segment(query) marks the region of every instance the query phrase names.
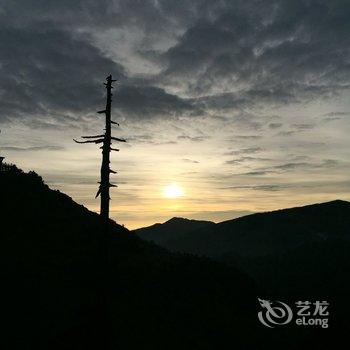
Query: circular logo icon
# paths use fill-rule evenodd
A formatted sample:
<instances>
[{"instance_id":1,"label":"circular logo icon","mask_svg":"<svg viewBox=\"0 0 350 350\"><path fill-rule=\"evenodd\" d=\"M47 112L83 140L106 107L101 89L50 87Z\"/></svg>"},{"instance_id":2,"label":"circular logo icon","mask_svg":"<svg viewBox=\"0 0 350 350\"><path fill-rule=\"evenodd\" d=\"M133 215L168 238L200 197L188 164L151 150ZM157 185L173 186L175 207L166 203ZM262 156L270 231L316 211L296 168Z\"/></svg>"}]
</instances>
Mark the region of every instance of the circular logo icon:
<instances>
[{"instance_id":1,"label":"circular logo icon","mask_svg":"<svg viewBox=\"0 0 350 350\"><path fill-rule=\"evenodd\" d=\"M258 313L258 317L261 323L267 327L273 328L277 325L283 325L288 324L292 320L293 314L291 308L286 304L280 301L276 301L272 302L268 300L258 299L260 304L263 310Z\"/></svg>"}]
</instances>

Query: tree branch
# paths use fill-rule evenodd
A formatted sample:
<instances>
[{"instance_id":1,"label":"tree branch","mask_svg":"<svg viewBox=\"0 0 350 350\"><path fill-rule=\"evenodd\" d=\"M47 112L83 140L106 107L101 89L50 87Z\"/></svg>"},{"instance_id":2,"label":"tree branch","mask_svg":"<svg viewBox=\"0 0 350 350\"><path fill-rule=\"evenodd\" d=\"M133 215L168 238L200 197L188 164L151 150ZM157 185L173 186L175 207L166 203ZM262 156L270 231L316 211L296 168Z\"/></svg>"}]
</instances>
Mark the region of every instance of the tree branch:
<instances>
[{"instance_id":1,"label":"tree branch","mask_svg":"<svg viewBox=\"0 0 350 350\"><path fill-rule=\"evenodd\" d=\"M96 194L95 198L96 198L100 195L101 191L101 190L100 186Z\"/></svg>"},{"instance_id":2,"label":"tree branch","mask_svg":"<svg viewBox=\"0 0 350 350\"><path fill-rule=\"evenodd\" d=\"M82 136L83 139L96 138L100 138L106 136L104 135L96 135L94 136Z\"/></svg>"},{"instance_id":3,"label":"tree branch","mask_svg":"<svg viewBox=\"0 0 350 350\"><path fill-rule=\"evenodd\" d=\"M103 139L94 140L82 141L78 141L74 139L72 140L75 141L75 142L80 144L89 143L94 143L96 144L101 143L105 140Z\"/></svg>"},{"instance_id":4,"label":"tree branch","mask_svg":"<svg viewBox=\"0 0 350 350\"><path fill-rule=\"evenodd\" d=\"M123 142L127 142L125 141L127 140L114 137L111 137L111 139L116 141Z\"/></svg>"}]
</instances>

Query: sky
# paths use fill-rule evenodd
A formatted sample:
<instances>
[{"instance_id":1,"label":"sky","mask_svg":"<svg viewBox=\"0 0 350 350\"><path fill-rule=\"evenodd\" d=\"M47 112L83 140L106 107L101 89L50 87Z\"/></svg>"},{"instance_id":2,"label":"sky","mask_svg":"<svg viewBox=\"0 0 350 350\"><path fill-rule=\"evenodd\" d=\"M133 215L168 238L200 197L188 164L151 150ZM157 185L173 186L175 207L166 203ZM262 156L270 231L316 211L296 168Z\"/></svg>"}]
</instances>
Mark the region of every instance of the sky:
<instances>
[{"instance_id":1,"label":"sky","mask_svg":"<svg viewBox=\"0 0 350 350\"><path fill-rule=\"evenodd\" d=\"M98 186L101 157L99 146L74 144L73 139L85 135L100 134L103 129L103 117L95 112L104 108L105 102L104 80L109 73L119 80L114 92L112 116L121 126L112 128L114 136L127 139L127 143L119 144L120 152L112 152L112 168L119 173L111 177L118 187L111 190L111 218L131 229L165 221L175 216L221 221L252 213L339 199L350 200L350 93L350 2L346 0L151 0L15 0L1 0L0 8L0 154L24 170L36 170L50 187L66 193L76 201L95 211L99 211L99 199L94 199ZM173 184L182 190L178 198L167 198L167 186Z\"/></svg>"}]
</instances>

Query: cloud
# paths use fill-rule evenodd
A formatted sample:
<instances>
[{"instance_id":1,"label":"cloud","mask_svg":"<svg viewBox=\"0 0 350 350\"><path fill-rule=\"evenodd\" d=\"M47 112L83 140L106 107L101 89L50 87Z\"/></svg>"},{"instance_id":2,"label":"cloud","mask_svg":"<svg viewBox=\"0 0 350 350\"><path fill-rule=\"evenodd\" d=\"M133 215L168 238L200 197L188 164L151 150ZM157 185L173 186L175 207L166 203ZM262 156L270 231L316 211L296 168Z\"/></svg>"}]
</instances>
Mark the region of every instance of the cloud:
<instances>
[{"instance_id":1,"label":"cloud","mask_svg":"<svg viewBox=\"0 0 350 350\"><path fill-rule=\"evenodd\" d=\"M319 163L303 162L294 162L277 165L272 168L274 169L284 171L299 169L327 168L336 166L340 163L336 160L332 159L326 159Z\"/></svg>"},{"instance_id":2,"label":"cloud","mask_svg":"<svg viewBox=\"0 0 350 350\"><path fill-rule=\"evenodd\" d=\"M206 0L182 1L175 2L168 0L138 2L97 0L67 2L21 0L3 4L1 13L0 56L1 121L53 114L56 119L63 115L92 113L104 101L100 83L107 73L112 73L122 81L117 97L121 113L133 118L172 118L183 114L193 117L206 110L240 110L263 104L268 105L307 101L321 97L330 97L349 88L349 25L350 3L344 0L330 1L277 0L261 5L252 0L210 2ZM127 69L120 57L127 59L133 55L158 62L163 68L158 75L133 78L134 72ZM114 45L108 33L130 33L114 59L106 48ZM252 117L245 126L258 129L262 125ZM131 41L139 44L137 48L129 47ZM233 118L233 122L244 123L246 117L240 120ZM277 123L270 123L270 128L278 128Z\"/></svg>"},{"instance_id":3,"label":"cloud","mask_svg":"<svg viewBox=\"0 0 350 350\"><path fill-rule=\"evenodd\" d=\"M271 123L267 126L271 129L276 129L280 128L283 124L281 123Z\"/></svg>"},{"instance_id":4,"label":"cloud","mask_svg":"<svg viewBox=\"0 0 350 350\"><path fill-rule=\"evenodd\" d=\"M137 135L132 135L128 136L128 142L131 143L147 143L151 144L154 143L154 138L152 135L148 134L139 134Z\"/></svg>"},{"instance_id":5,"label":"cloud","mask_svg":"<svg viewBox=\"0 0 350 350\"><path fill-rule=\"evenodd\" d=\"M228 160L230 161L225 161L225 164L240 164L244 162L249 162L254 161L252 162L261 161L265 161L272 160L268 158L254 157L249 156L245 156L236 159Z\"/></svg>"},{"instance_id":6,"label":"cloud","mask_svg":"<svg viewBox=\"0 0 350 350\"><path fill-rule=\"evenodd\" d=\"M262 185L246 185L232 186L221 188L222 189L229 189L227 190L236 189L243 189L254 190L269 191L276 192L274 191L279 191L283 189L287 188L290 186L283 184L266 184Z\"/></svg>"},{"instance_id":7,"label":"cloud","mask_svg":"<svg viewBox=\"0 0 350 350\"><path fill-rule=\"evenodd\" d=\"M53 120L53 124L63 122L67 125L70 121L68 115L74 113L79 115L90 114L102 107L104 102L102 84L105 77L108 73L113 73L115 78L119 79L121 83L117 90L116 103L119 111L137 119L164 116L171 117L194 109L189 102L175 95L167 93L163 89L151 86L131 85L122 66L103 56L101 52L89 42L57 28L48 26L45 30L38 24L26 28L2 30L0 36L1 42L0 46L1 52L0 57L2 68L0 72L0 76L2 83L0 107L2 111L1 118L7 120L15 117L23 119L33 117L50 115ZM46 127L50 129L50 124L42 120L41 123L47 123Z\"/></svg>"},{"instance_id":8,"label":"cloud","mask_svg":"<svg viewBox=\"0 0 350 350\"><path fill-rule=\"evenodd\" d=\"M251 140L260 139L262 138L262 135L234 135L233 139L247 140Z\"/></svg>"},{"instance_id":9,"label":"cloud","mask_svg":"<svg viewBox=\"0 0 350 350\"><path fill-rule=\"evenodd\" d=\"M294 162L292 163L288 163L277 165L273 167L275 169L284 171L297 169L299 168L303 168L310 167L311 165L310 163L304 162Z\"/></svg>"},{"instance_id":10,"label":"cloud","mask_svg":"<svg viewBox=\"0 0 350 350\"><path fill-rule=\"evenodd\" d=\"M326 0L312 1L288 0L286 1L272 1L259 6L255 1L222 1L219 5L213 6L210 16L203 16L194 21L193 25L185 31L177 44L169 49L164 55L167 65L162 77L173 84L182 84L192 94L206 100L208 104L229 107L250 106L255 104L274 103L275 104L306 101L316 98L330 96L349 88L349 53L347 49L350 40L348 35L349 27L347 17L350 13L350 4L346 1L330 2ZM218 90L226 90L225 94L217 93Z\"/></svg>"},{"instance_id":11,"label":"cloud","mask_svg":"<svg viewBox=\"0 0 350 350\"><path fill-rule=\"evenodd\" d=\"M315 124L307 123L297 123L293 124L290 124L290 130L286 130L280 131L276 134L279 136L288 137L296 134L300 134L301 132L305 132L313 129L317 126Z\"/></svg>"},{"instance_id":12,"label":"cloud","mask_svg":"<svg viewBox=\"0 0 350 350\"><path fill-rule=\"evenodd\" d=\"M323 116L330 117L342 117L350 114L348 112L344 112L338 111L336 112L332 112L323 114Z\"/></svg>"},{"instance_id":13,"label":"cloud","mask_svg":"<svg viewBox=\"0 0 350 350\"><path fill-rule=\"evenodd\" d=\"M297 133L297 131L295 130L290 130L288 131L281 131L277 133L277 136L288 137L293 135Z\"/></svg>"},{"instance_id":14,"label":"cloud","mask_svg":"<svg viewBox=\"0 0 350 350\"><path fill-rule=\"evenodd\" d=\"M269 174L269 172L267 171L250 171L252 172L247 172L242 174L242 175L251 176L261 176Z\"/></svg>"},{"instance_id":15,"label":"cloud","mask_svg":"<svg viewBox=\"0 0 350 350\"><path fill-rule=\"evenodd\" d=\"M187 140L193 142L201 142L209 138L209 136L201 135L197 136L181 135L176 138L179 140Z\"/></svg>"},{"instance_id":16,"label":"cloud","mask_svg":"<svg viewBox=\"0 0 350 350\"><path fill-rule=\"evenodd\" d=\"M198 161L186 158L183 158L182 161L186 163L190 163L197 164L201 162Z\"/></svg>"},{"instance_id":17,"label":"cloud","mask_svg":"<svg viewBox=\"0 0 350 350\"><path fill-rule=\"evenodd\" d=\"M59 146L45 145L47 146L40 146L26 147L6 146L2 146L1 149L7 151L21 152L34 151L60 151L65 149L65 147Z\"/></svg>"},{"instance_id":18,"label":"cloud","mask_svg":"<svg viewBox=\"0 0 350 350\"><path fill-rule=\"evenodd\" d=\"M68 113L84 113L96 110L102 101L103 91L100 87L100 83L107 73L112 72L119 78L124 78L124 72L121 66L102 56L98 49L87 42L47 23L40 23L18 28L1 27L0 36L0 60L2 69L0 70L1 90L1 98L0 107L2 111L1 116L6 119L17 117L26 119L34 116L57 115L57 119Z\"/></svg>"},{"instance_id":19,"label":"cloud","mask_svg":"<svg viewBox=\"0 0 350 350\"><path fill-rule=\"evenodd\" d=\"M97 110L103 108L105 91L102 84L107 74L111 73L121 82L117 90L116 106L120 113L132 118L169 118L188 112L195 116L195 109L188 100L167 92L162 88L150 85L146 79L131 79L123 66L105 55L103 51L96 46L89 32L82 29L83 25L90 29L98 24L96 18L106 22L105 13L109 19L108 10L109 6L107 1L100 3L96 1L68 3L53 6L50 1L40 4L31 1L22 3L22 7L18 4L6 4L1 14L0 37L0 105L1 111L0 122L8 122L16 119L22 121L31 127L54 128L60 124L67 126L78 116L78 121L83 122L86 115L92 114ZM51 122L44 121L49 115ZM23 13L23 21L18 20Z\"/></svg>"},{"instance_id":20,"label":"cloud","mask_svg":"<svg viewBox=\"0 0 350 350\"><path fill-rule=\"evenodd\" d=\"M248 154L252 154L257 153L264 150L260 147L257 146L253 147L245 148L241 149L232 151L225 153L225 155L233 155Z\"/></svg>"},{"instance_id":21,"label":"cloud","mask_svg":"<svg viewBox=\"0 0 350 350\"><path fill-rule=\"evenodd\" d=\"M213 209L239 208L236 203L244 203L244 208L265 208L264 203L271 194L275 206L297 200L292 196L279 196L289 183L307 178L334 180L335 185L327 188L328 194L346 193L346 186L337 185L335 181L345 181L348 173L346 124L348 104L346 100L350 82L350 3L346 0L234 0L211 1L207 0L145 0L141 1L119 0L18 0L1 2L0 9L0 123L8 123L1 139L19 165L23 158L27 167L52 168L53 175L63 179L62 188L85 202L80 190L94 178L68 180L78 171L76 160L81 159L83 168L98 176L97 149L66 149L57 160L43 154L39 157L44 163L43 167L26 155L43 150L61 151L52 143L72 145L72 136L87 135L103 122L94 112L105 108L104 78L111 72L119 81L113 92L113 116L121 123L123 136L128 140L126 147L134 147L118 154L118 166L131 187L122 194L123 200L117 208L133 201L145 203L154 202L154 172L163 177L184 176L194 194L199 192L198 198L188 198L189 207L214 210L202 213L204 218L226 218L235 214L230 211L219 212ZM171 153L180 164L170 169L163 165ZM231 185L236 189L237 197L217 190ZM318 194L325 190L320 181L320 189L312 188L312 198L325 199ZM198 172L185 172L183 168L193 168L200 154ZM257 196L247 196L247 191L260 191ZM158 162L161 172L149 167ZM23 135L20 145L14 142L19 135ZM300 203L306 194L300 190ZM153 216L160 215L149 206ZM203 187L209 196L203 199ZM141 198L131 197L136 191ZM283 201L274 201L276 197L283 197Z\"/></svg>"},{"instance_id":22,"label":"cloud","mask_svg":"<svg viewBox=\"0 0 350 350\"><path fill-rule=\"evenodd\" d=\"M295 171L296 170L306 171L316 169L314 170L330 169L339 166L340 162L335 159L325 159L318 163L312 162L294 162L284 163L276 165L265 167L259 168L253 171L247 172L239 175L256 176L261 176L273 174L278 174ZM300 158L306 160L310 158L305 158ZM234 164L233 162L228 164Z\"/></svg>"},{"instance_id":23,"label":"cloud","mask_svg":"<svg viewBox=\"0 0 350 350\"><path fill-rule=\"evenodd\" d=\"M120 89L118 89L116 101L118 110L123 112L130 117L131 116L139 119L159 117L170 119L170 118L179 116L191 112L196 112L195 108L190 101L165 92L165 90L157 87L148 86L126 85L121 85Z\"/></svg>"},{"instance_id":24,"label":"cloud","mask_svg":"<svg viewBox=\"0 0 350 350\"><path fill-rule=\"evenodd\" d=\"M316 126L312 124L292 124L291 127L292 128L296 129L296 131L304 131L312 129Z\"/></svg>"},{"instance_id":25,"label":"cloud","mask_svg":"<svg viewBox=\"0 0 350 350\"><path fill-rule=\"evenodd\" d=\"M331 112L322 115L322 121L326 123L332 122L336 121L341 120L348 115L350 114L346 112Z\"/></svg>"}]
</instances>

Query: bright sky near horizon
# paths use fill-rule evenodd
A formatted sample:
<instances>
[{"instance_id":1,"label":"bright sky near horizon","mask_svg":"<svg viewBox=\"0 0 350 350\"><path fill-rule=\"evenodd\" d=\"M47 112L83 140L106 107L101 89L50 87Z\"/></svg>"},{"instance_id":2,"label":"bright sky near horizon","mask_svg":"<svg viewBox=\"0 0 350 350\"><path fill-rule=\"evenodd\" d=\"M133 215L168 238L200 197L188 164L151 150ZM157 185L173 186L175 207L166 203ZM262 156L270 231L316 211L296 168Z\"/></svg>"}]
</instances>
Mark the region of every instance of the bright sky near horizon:
<instances>
[{"instance_id":1,"label":"bright sky near horizon","mask_svg":"<svg viewBox=\"0 0 350 350\"><path fill-rule=\"evenodd\" d=\"M103 81L110 72L121 81L114 92L113 115L121 127L114 127L114 135L128 139L112 157L112 169L119 171L111 178L119 187L111 191L111 217L131 229L164 221L174 216L221 221L251 213L338 199L350 200L350 97L350 5L348 1L330 1L276 0L269 3L255 0L221 1L193 0L187 1L155 0L135 1L21 1L4 1L0 6L0 153L23 170L36 170L51 187L63 191L92 210L99 211L99 199L93 199L98 187L101 153L97 145L77 145L72 139L84 135L99 134L103 128L103 118L95 113L105 105Z\"/></svg>"}]
</instances>

